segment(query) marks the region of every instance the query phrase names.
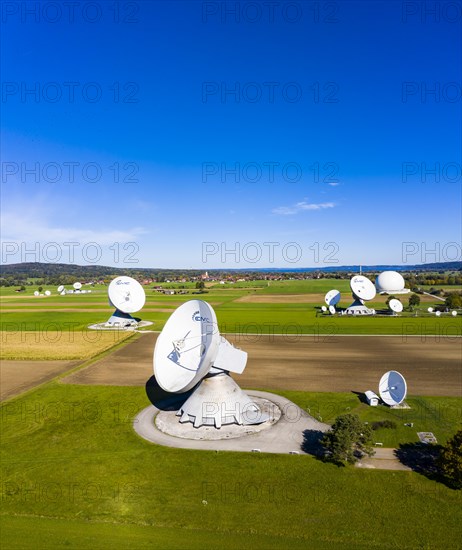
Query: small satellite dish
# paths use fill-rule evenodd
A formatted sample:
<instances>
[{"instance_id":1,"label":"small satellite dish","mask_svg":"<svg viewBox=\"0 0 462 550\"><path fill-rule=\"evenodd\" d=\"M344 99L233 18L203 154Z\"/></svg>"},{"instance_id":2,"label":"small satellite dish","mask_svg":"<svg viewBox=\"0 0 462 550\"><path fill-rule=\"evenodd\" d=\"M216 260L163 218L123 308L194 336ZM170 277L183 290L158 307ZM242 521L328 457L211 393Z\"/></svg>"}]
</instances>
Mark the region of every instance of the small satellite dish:
<instances>
[{"instance_id":1,"label":"small satellite dish","mask_svg":"<svg viewBox=\"0 0 462 550\"><path fill-rule=\"evenodd\" d=\"M210 371L217 356L220 342L220 336L216 316L214 311L207 302L196 300L191 300L178 307L169 318L157 340L154 351L154 371L156 379L160 386L168 392L179 393L185 392L192 388Z\"/></svg>"},{"instance_id":2,"label":"small satellite dish","mask_svg":"<svg viewBox=\"0 0 462 550\"><path fill-rule=\"evenodd\" d=\"M435 314L438 318L439 317L441 316L441 312L440 311L436 311Z\"/></svg>"},{"instance_id":3,"label":"small satellite dish","mask_svg":"<svg viewBox=\"0 0 462 550\"><path fill-rule=\"evenodd\" d=\"M353 277L350 281L350 287L355 297L359 299L368 301L373 299L376 295L376 289L374 284L369 279L362 275L358 275Z\"/></svg>"},{"instance_id":4,"label":"small satellite dish","mask_svg":"<svg viewBox=\"0 0 462 550\"><path fill-rule=\"evenodd\" d=\"M329 307L329 311L331 315L334 315L336 312L335 306L331 305Z\"/></svg>"},{"instance_id":5,"label":"small satellite dish","mask_svg":"<svg viewBox=\"0 0 462 550\"><path fill-rule=\"evenodd\" d=\"M66 295L66 291L64 290L60 292L60 295Z\"/></svg>"},{"instance_id":6,"label":"small satellite dish","mask_svg":"<svg viewBox=\"0 0 462 550\"><path fill-rule=\"evenodd\" d=\"M401 301L397 299L391 299L389 303L389 306L392 311L396 313L399 313L403 311L403 305Z\"/></svg>"},{"instance_id":7,"label":"small satellite dish","mask_svg":"<svg viewBox=\"0 0 462 550\"><path fill-rule=\"evenodd\" d=\"M333 306L337 305L340 300L341 296L341 293L337 290L333 289L328 292L325 296L325 302L328 306L332 305Z\"/></svg>"},{"instance_id":8,"label":"small satellite dish","mask_svg":"<svg viewBox=\"0 0 462 550\"><path fill-rule=\"evenodd\" d=\"M64 285L61 285L57 287L57 291L58 293L62 293L64 290Z\"/></svg>"},{"instance_id":9,"label":"small satellite dish","mask_svg":"<svg viewBox=\"0 0 462 550\"><path fill-rule=\"evenodd\" d=\"M454 317L458 315L456 314L458 314L456 310L453 310L451 313L451 315Z\"/></svg>"},{"instance_id":10,"label":"small satellite dish","mask_svg":"<svg viewBox=\"0 0 462 550\"><path fill-rule=\"evenodd\" d=\"M37 291L34 291L34 296L38 296L41 294Z\"/></svg>"},{"instance_id":11,"label":"small satellite dish","mask_svg":"<svg viewBox=\"0 0 462 550\"><path fill-rule=\"evenodd\" d=\"M83 289L79 292L84 293L88 292L84 289Z\"/></svg>"},{"instance_id":12,"label":"small satellite dish","mask_svg":"<svg viewBox=\"0 0 462 550\"><path fill-rule=\"evenodd\" d=\"M434 311L434 308L432 307L428 307L427 310L430 314L431 313Z\"/></svg>"},{"instance_id":13,"label":"small satellite dish","mask_svg":"<svg viewBox=\"0 0 462 550\"><path fill-rule=\"evenodd\" d=\"M82 286L82 283L78 282L76 282L73 284L73 288L76 290L80 290Z\"/></svg>"},{"instance_id":14,"label":"small satellite dish","mask_svg":"<svg viewBox=\"0 0 462 550\"><path fill-rule=\"evenodd\" d=\"M323 305L322 307L321 305L321 309L323 312L327 312L327 307Z\"/></svg>"},{"instance_id":15,"label":"small satellite dish","mask_svg":"<svg viewBox=\"0 0 462 550\"><path fill-rule=\"evenodd\" d=\"M388 405L391 406L397 405L403 402L407 393L407 385L403 376L399 372L391 370L384 374L381 378L379 384L379 391L381 399Z\"/></svg>"},{"instance_id":16,"label":"small satellite dish","mask_svg":"<svg viewBox=\"0 0 462 550\"><path fill-rule=\"evenodd\" d=\"M108 293L110 304L123 313L133 313L139 311L144 305L146 300L146 296L143 288L139 282L132 278L127 276L120 276L112 280L108 288Z\"/></svg>"},{"instance_id":17,"label":"small satellite dish","mask_svg":"<svg viewBox=\"0 0 462 550\"><path fill-rule=\"evenodd\" d=\"M47 290L46 290L44 294L46 295L44 296L50 296L51 295L51 291Z\"/></svg>"},{"instance_id":18,"label":"small satellite dish","mask_svg":"<svg viewBox=\"0 0 462 550\"><path fill-rule=\"evenodd\" d=\"M86 292L90 293L93 291L90 289Z\"/></svg>"}]
</instances>

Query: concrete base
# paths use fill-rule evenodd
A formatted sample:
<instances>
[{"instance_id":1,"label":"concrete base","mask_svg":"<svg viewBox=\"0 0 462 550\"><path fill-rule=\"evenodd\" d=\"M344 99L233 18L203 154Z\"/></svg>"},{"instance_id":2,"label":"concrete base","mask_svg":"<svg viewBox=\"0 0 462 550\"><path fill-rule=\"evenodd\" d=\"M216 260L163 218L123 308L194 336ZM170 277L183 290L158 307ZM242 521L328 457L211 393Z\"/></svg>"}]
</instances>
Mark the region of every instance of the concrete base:
<instances>
[{"instance_id":1,"label":"concrete base","mask_svg":"<svg viewBox=\"0 0 462 550\"><path fill-rule=\"evenodd\" d=\"M171 435L160 430L155 419L161 411L152 405L139 412L134 421L133 426L136 433L145 440L164 446L189 449L220 451L259 452L276 453L311 454L317 449L317 441L330 426L316 420L292 402L285 398L271 393L258 391L245 392L255 400L260 399L260 404L266 401L273 405L272 411L280 410L281 414L279 419L274 418L274 422L259 431L253 431L260 426L235 426L242 429L242 435L223 439L190 439L185 437ZM221 433L224 427L219 430L208 427L202 427L215 433ZM201 428L195 428L189 424L191 430L197 433ZM175 416L175 410L169 413ZM183 428L189 425L184 423Z\"/></svg>"},{"instance_id":2,"label":"concrete base","mask_svg":"<svg viewBox=\"0 0 462 550\"><path fill-rule=\"evenodd\" d=\"M258 398L252 400L256 404L263 415L269 419L264 422L252 425L239 425L235 423L224 425L218 430L214 425L203 425L199 427L194 427L193 423L181 423L178 419L178 414L173 411L160 411L155 417L154 421L157 428L164 433L172 436L186 439L203 440L215 440L236 438L257 433L269 428L277 422L280 418L282 413L277 405L266 399Z\"/></svg>"},{"instance_id":3,"label":"concrete base","mask_svg":"<svg viewBox=\"0 0 462 550\"><path fill-rule=\"evenodd\" d=\"M153 322L147 321L140 321L126 326L112 325L108 325L107 322L88 325L88 328L92 330L97 330L120 331L133 331L143 327L149 326L153 324Z\"/></svg>"}]
</instances>

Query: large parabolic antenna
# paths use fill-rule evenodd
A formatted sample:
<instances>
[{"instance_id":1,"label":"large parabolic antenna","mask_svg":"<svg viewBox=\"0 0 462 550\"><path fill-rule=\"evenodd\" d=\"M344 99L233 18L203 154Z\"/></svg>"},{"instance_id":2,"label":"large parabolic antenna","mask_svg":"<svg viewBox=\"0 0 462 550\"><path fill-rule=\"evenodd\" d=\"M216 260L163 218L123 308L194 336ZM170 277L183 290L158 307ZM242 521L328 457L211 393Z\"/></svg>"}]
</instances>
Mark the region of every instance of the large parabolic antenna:
<instances>
[{"instance_id":1,"label":"large parabolic antenna","mask_svg":"<svg viewBox=\"0 0 462 550\"><path fill-rule=\"evenodd\" d=\"M232 424L249 425L262 423L270 418L267 414L261 412L258 406L232 379L228 372L240 374L244 371L247 360L247 353L236 348L220 335L214 309L205 301L191 300L178 307L169 318L156 343L153 356L154 372L157 382L165 391L173 393L182 393L195 388L192 394L181 406L177 414L181 423L192 422L195 428L203 426L213 426L218 429L223 425Z\"/></svg>"},{"instance_id":2,"label":"large parabolic antenna","mask_svg":"<svg viewBox=\"0 0 462 550\"><path fill-rule=\"evenodd\" d=\"M115 312L106 323L106 327L124 327L138 324L138 320L129 315L138 311L144 306L146 300L146 296L143 288L139 282L132 278L127 276L119 276L110 282L108 289L109 304L115 308Z\"/></svg>"},{"instance_id":3,"label":"large parabolic antenna","mask_svg":"<svg viewBox=\"0 0 462 550\"><path fill-rule=\"evenodd\" d=\"M362 275L358 275L351 278L350 283L350 287L353 295L354 301L346 310L346 314L363 315L371 315L375 314L375 309L370 309L365 305L365 301L371 301L376 295L376 289L373 283L366 277Z\"/></svg>"},{"instance_id":4,"label":"large parabolic antenna","mask_svg":"<svg viewBox=\"0 0 462 550\"><path fill-rule=\"evenodd\" d=\"M391 370L385 373L382 377L379 383L379 391L381 399L389 406L395 406L401 404L405 399L407 392L407 385L403 376L399 372Z\"/></svg>"}]
</instances>

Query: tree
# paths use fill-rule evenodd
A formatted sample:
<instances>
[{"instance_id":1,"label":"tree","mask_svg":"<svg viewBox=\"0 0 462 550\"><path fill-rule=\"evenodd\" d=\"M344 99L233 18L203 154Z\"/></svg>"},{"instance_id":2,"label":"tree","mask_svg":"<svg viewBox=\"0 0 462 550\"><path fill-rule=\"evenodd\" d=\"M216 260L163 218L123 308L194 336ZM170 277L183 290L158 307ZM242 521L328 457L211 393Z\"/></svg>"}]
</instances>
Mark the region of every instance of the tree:
<instances>
[{"instance_id":1,"label":"tree","mask_svg":"<svg viewBox=\"0 0 462 550\"><path fill-rule=\"evenodd\" d=\"M351 414L345 414L336 418L331 430L324 435L321 443L327 451L327 459L342 465L350 464L354 463L365 454L371 456L374 452L372 445L372 431L369 425L364 424L357 415Z\"/></svg>"},{"instance_id":2,"label":"tree","mask_svg":"<svg viewBox=\"0 0 462 550\"><path fill-rule=\"evenodd\" d=\"M419 306L421 301L420 296L414 293L409 297L408 306L409 304L409 308L411 311L414 307Z\"/></svg>"},{"instance_id":3,"label":"tree","mask_svg":"<svg viewBox=\"0 0 462 550\"><path fill-rule=\"evenodd\" d=\"M200 281L196 283L196 289L203 290L205 287L205 285L204 281Z\"/></svg>"},{"instance_id":4,"label":"tree","mask_svg":"<svg viewBox=\"0 0 462 550\"><path fill-rule=\"evenodd\" d=\"M459 294L452 292L447 297L445 301L446 306L451 309L458 308L462 307L462 302L461 297Z\"/></svg>"},{"instance_id":5,"label":"tree","mask_svg":"<svg viewBox=\"0 0 462 550\"><path fill-rule=\"evenodd\" d=\"M43 288L42 286L39 286L38 289L39 292L42 292Z\"/></svg>"},{"instance_id":6,"label":"tree","mask_svg":"<svg viewBox=\"0 0 462 550\"><path fill-rule=\"evenodd\" d=\"M452 486L457 489L462 489L462 430L459 430L447 443L441 450L438 460L438 465L442 473L449 483Z\"/></svg>"}]
</instances>

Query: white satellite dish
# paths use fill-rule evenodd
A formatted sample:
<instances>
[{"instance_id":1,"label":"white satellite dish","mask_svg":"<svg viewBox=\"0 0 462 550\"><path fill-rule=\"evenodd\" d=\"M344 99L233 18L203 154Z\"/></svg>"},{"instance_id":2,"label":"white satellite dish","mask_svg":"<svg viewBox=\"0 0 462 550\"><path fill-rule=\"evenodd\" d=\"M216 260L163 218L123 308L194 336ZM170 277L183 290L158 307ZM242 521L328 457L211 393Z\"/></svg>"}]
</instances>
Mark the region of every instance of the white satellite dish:
<instances>
[{"instance_id":1,"label":"white satellite dish","mask_svg":"<svg viewBox=\"0 0 462 550\"><path fill-rule=\"evenodd\" d=\"M389 406L393 406L398 405L404 401L407 393L407 385L403 376L399 372L391 370L384 374L381 378L379 384L379 391L381 399Z\"/></svg>"},{"instance_id":2,"label":"white satellite dish","mask_svg":"<svg viewBox=\"0 0 462 550\"><path fill-rule=\"evenodd\" d=\"M432 307L428 307L427 310L430 314L431 313L434 311L434 308Z\"/></svg>"},{"instance_id":3,"label":"white satellite dish","mask_svg":"<svg viewBox=\"0 0 462 550\"><path fill-rule=\"evenodd\" d=\"M63 295L61 296L66 295L66 291L64 290L60 292L60 295Z\"/></svg>"},{"instance_id":4,"label":"white satellite dish","mask_svg":"<svg viewBox=\"0 0 462 550\"><path fill-rule=\"evenodd\" d=\"M133 313L139 311L144 305L146 300L146 296L143 288L139 282L132 278L127 276L120 276L112 280L108 288L108 294L111 305L123 313Z\"/></svg>"},{"instance_id":5,"label":"white satellite dish","mask_svg":"<svg viewBox=\"0 0 462 550\"><path fill-rule=\"evenodd\" d=\"M73 284L73 288L76 290L80 290L82 286L82 283L78 282L76 282Z\"/></svg>"},{"instance_id":6,"label":"white satellite dish","mask_svg":"<svg viewBox=\"0 0 462 550\"><path fill-rule=\"evenodd\" d=\"M62 293L63 292L65 287L63 286L65 285L61 285L57 287L57 291L58 293Z\"/></svg>"},{"instance_id":7,"label":"white satellite dish","mask_svg":"<svg viewBox=\"0 0 462 550\"><path fill-rule=\"evenodd\" d=\"M86 292L90 293L93 291L90 289Z\"/></svg>"},{"instance_id":8,"label":"white satellite dish","mask_svg":"<svg viewBox=\"0 0 462 550\"><path fill-rule=\"evenodd\" d=\"M46 295L44 296L50 296L51 295L51 291L47 290L46 290L44 294Z\"/></svg>"},{"instance_id":9,"label":"white satellite dish","mask_svg":"<svg viewBox=\"0 0 462 550\"><path fill-rule=\"evenodd\" d=\"M397 299L391 299L389 303L389 306L391 310L395 313L399 313L403 311L403 305L401 301Z\"/></svg>"},{"instance_id":10,"label":"white satellite dish","mask_svg":"<svg viewBox=\"0 0 462 550\"><path fill-rule=\"evenodd\" d=\"M323 305L322 307L321 305L321 309L323 312L327 312L327 307Z\"/></svg>"},{"instance_id":11,"label":"white satellite dish","mask_svg":"<svg viewBox=\"0 0 462 550\"><path fill-rule=\"evenodd\" d=\"M88 292L84 289L83 289L79 292L84 293Z\"/></svg>"},{"instance_id":12,"label":"white satellite dish","mask_svg":"<svg viewBox=\"0 0 462 550\"><path fill-rule=\"evenodd\" d=\"M451 313L451 315L454 317L458 315L456 314L458 314L456 310L453 310Z\"/></svg>"},{"instance_id":13,"label":"white satellite dish","mask_svg":"<svg viewBox=\"0 0 462 550\"><path fill-rule=\"evenodd\" d=\"M215 312L205 301L191 300L178 307L169 318L157 340L154 351L154 371L157 381L162 388L169 392L179 393L187 391L193 387L210 371L217 356L220 342L220 336Z\"/></svg>"},{"instance_id":14,"label":"white satellite dish","mask_svg":"<svg viewBox=\"0 0 462 550\"><path fill-rule=\"evenodd\" d=\"M329 313L332 315L334 315L336 312L335 306L334 305L330 305L329 308Z\"/></svg>"},{"instance_id":15,"label":"white satellite dish","mask_svg":"<svg viewBox=\"0 0 462 550\"><path fill-rule=\"evenodd\" d=\"M181 406L177 414L180 418L180 423L193 422L195 428L205 425L219 427L225 424L237 424L242 425L259 424L267 420L270 416L261 412L259 408L239 387L230 376L229 372L240 374L244 371L247 361L247 353L232 346L219 332L216 315L212 307L206 302L199 300L190 300L177 308L168 319L156 343L153 356L153 362L155 378L162 389L172 393L183 393L197 386L192 394Z\"/></svg>"},{"instance_id":16,"label":"white satellite dish","mask_svg":"<svg viewBox=\"0 0 462 550\"><path fill-rule=\"evenodd\" d=\"M376 289L373 283L369 279L362 275L354 276L350 281L350 287L352 291L354 296L358 299L368 301L373 299L376 295Z\"/></svg>"},{"instance_id":17,"label":"white satellite dish","mask_svg":"<svg viewBox=\"0 0 462 550\"><path fill-rule=\"evenodd\" d=\"M34 296L38 296L41 294L37 291L34 291Z\"/></svg>"},{"instance_id":18,"label":"white satellite dish","mask_svg":"<svg viewBox=\"0 0 462 550\"><path fill-rule=\"evenodd\" d=\"M340 300L341 296L341 293L337 290L333 289L326 293L324 300L327 305L328 306L332 305L333 306L337 305Z\"/></svg>"},{"instance_id":19,"label":"white satellite dish","mask_svg":"<svg viewBox=\"0 0 462 550\"><path fill-rule=\"evenodd\" d=\"M439 317L441 316L441 312L440 311L436 311L435 314L438 318Z\"/></svg>"},{"instance_id":20,"label":"white satellite dish","mask_svg":"<svg viewBox=\"0 0 462 550\"><path fill-rule=\"evenodd\" d=\"M377 312L373 309L368 308L363 302L371 300L376 296L376 289L373 283L366 277L362 275L355 275L350 281L350 287L355 301L345 310L347 314L360 315L373 315Z\"/></svg>"}]
</instances>

